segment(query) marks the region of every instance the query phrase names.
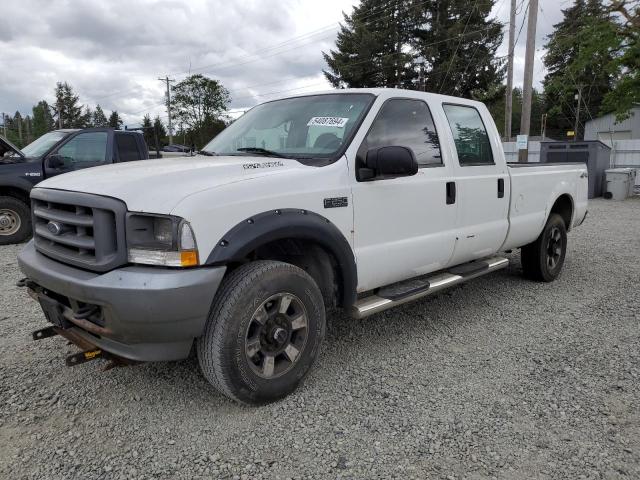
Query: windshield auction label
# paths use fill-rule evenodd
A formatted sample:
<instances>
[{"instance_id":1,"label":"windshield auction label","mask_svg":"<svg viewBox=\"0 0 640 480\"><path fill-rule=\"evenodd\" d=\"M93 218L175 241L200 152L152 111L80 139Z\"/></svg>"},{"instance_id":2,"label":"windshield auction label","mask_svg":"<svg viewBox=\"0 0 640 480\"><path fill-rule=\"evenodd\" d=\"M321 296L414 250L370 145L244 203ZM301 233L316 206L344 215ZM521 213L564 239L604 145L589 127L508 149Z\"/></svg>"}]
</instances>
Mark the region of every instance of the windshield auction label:
<instances>
[{"instance_id":1,"label":"windshield auction label","mask_svg":"<svg viewBox=\"0 0 640 480\"><path fill-rule=\"evenodd\" d=\"M281 161L268 161L270 162L265 162L247 163L243 164L243 170L252 170L265 168L284 167L284 163Z\"/></svg>"},{"instance_id":2,"label":"windshield auction label","mask_svg":"<svg viewBox=\"0 0 640 480\"><path fill-rule=\"evenodd\" d=\"M307 126L317 126L334 127L343 128L346 124L350 118L336 117L312 117L307 124Z\"/></svg>"}]
</instances>

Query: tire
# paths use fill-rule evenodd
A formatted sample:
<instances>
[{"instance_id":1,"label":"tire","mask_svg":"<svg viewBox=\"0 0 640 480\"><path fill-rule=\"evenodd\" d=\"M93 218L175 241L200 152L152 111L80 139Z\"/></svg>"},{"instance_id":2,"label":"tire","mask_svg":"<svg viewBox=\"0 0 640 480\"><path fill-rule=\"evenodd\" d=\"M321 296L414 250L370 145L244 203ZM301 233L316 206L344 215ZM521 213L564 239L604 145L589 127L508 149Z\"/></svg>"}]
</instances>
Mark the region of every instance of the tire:
<instances>
[{"instance_id":1,"label":"tire","mask_svg":"<svg viewBox=\"0 0 640 480\"><path fill-rule=\"evenodd\" d=\"M257 261L239 267L224 279L214 300L204 333L197 341L196 349L201 370L208 381L222 394L238 402L251 405L265 404L282 398L294 391L304 379L317 357L326 329L325 310L321 291L312 278L303 270L290 264L274 261Z\"/></svg>"},{"instance_id":2,"label":"tire","mask_svg":"<svg viewBox=\"0 0 640 480\"><path fill-rule=\"evenodd\" d=\"M567 246L567 235L565 223L561 216L557 214L551 214L542 232L536 241L521 248L521 260L524 276L532 280L550 282L556 279L560 274L564 263Z\"/></svg>"},{"instance_id":3,"label":"tire","mask_svg":"<svg viewBox=\"0 0 640 480\"><path fill-rule=\"evenodd\" d=\"M31 217L29 206L22 201L16 198L8 196L0 196L0 245L5 245L18 243L22 242L30 237L32 232Z\"/></svg>"}]
</instances>

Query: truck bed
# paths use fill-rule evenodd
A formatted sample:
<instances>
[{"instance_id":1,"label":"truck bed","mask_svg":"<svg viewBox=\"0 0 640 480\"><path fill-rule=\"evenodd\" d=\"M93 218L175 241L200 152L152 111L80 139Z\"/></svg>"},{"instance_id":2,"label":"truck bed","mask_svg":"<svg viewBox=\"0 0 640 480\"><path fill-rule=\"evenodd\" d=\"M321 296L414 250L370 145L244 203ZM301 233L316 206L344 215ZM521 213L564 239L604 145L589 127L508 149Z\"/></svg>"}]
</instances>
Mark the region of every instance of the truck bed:
<instances>
[{"instance_id":1,"label":"truck bed","mask_svg":"<svg viewBox=\"0 0 640 480\"><path fill-rule=\"evenodd\" d=\"M509 229L502 250L520 247L534 241L540 232L551 208L561 194L569 192L571 199L585 199L574 205L574 214L569 229L582 221L586 213L587 204L586 199L587 186L586 165L579 163L556 163L552 164L538 163L508 163L511 191L509 210Z\"/></svg>"}]
</instances>

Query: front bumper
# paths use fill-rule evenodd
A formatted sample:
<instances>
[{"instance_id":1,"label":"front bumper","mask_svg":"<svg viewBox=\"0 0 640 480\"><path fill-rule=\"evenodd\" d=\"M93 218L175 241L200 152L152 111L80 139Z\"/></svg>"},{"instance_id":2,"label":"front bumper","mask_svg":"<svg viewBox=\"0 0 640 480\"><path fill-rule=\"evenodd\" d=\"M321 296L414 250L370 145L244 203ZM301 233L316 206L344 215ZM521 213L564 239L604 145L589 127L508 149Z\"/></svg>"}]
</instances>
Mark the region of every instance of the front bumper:
<instances>
[{"instance_id":1,"label":"front bumper","mask_svg":"<svg viewBox=\"0 0 640 480\"><path fill-rule=\"evenodd\" d=\"M135 361L157 361L182 359L188 356L194 339L203 334L212 301L225 272L226 267L175 269L139 266L128 266L101 274L72 267L53 260L36 251L32 240L18 255L19 266L30 282L40 287L37 292L41 305L56 305L67 319L71 320L69 328L92 344L108 352ZM88 305L97 307L94 311L99 312L99 321L91 322L91 318L75 318L74 313Z\"/></svg>"}]
</instances>

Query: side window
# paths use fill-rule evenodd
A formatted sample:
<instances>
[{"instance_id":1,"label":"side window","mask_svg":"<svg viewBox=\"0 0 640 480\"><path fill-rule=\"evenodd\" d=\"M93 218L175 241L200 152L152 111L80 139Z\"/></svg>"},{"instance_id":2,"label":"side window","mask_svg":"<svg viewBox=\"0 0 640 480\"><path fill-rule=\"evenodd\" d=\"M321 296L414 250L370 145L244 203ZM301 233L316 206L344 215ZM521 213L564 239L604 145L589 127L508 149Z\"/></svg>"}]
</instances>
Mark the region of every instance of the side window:
<instances>
[{"instance_id":1,"label":"side window","mask_svg":"<svg viewBox=\"0 0 640 480\"><path fill-rule=\"evenodd\" d=\"M134 135L130 134L126 134L116 133L116 148L118 153L118 157L120 162L127 162L131 161L140 160L140 155L138 150L138 146Z\"/></svg>"},{"instance_id":2,"label":"side window","mask_svg":"<svg viewBox=\"0 0 640 480\"><path fill-rule=\"evenodd\" d=\"M453 135L458 157L459 164L462 166L493 165L494 161L490 142L486 129L478 111L473 107L457 105L444 104L443 107Z\"/></svg>"},{"instance_id":3,"label":"side window","mask_svg":"<svg viewBox=\"0 0 640 480\"><path fill-rule=\"evenodd\" d=\"M107 132L88 132L77 135L68 142L58 149L58 154L62 156L65 163L78 168L84 168L104 164L106 159L107 141L108 136Z\"/></svg>"},{"instance_id":4,"label":"side window","mask_svg":"<svg viewBox=\"0 0 640 480\"><path fill-rule=\"evenodd\" d=\"M442 165L439 140L430 111L426 103L420 100L406 99L393 99L384 103L365 139L364 144L366 150L385 146L402 146L410 148L413 152L420 167Z\"/></svg>"}]
</instances>

